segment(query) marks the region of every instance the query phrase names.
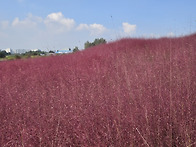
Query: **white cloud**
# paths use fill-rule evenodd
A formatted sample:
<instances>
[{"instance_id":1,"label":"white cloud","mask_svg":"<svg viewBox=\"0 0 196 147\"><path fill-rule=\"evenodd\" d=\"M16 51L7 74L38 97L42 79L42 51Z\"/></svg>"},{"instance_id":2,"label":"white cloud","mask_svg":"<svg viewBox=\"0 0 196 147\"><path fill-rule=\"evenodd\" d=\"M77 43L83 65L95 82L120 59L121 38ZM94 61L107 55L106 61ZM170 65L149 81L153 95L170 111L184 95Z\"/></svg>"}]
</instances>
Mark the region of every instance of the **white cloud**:
<instances>
[{"instance_id":1,"label":"white cloud","mask_svg":"<svg viewBox=\"0 0 196 147\"><path fill-rule=\"evenodd\" d=\"M36 28L42 26L44 26L45 30L46 28L52 33L62 33L68 31L69 31L74 27L75 23L75 21L73 19L65 18L61 12L57 12L59 13L53 13L49 14L46 18L42 18L37 16L33 16L32 14L28 14L26 18L24 20L20 20L17 16L12 22L12 27L25 29L25 28L29 29L30 28Z\"/></svg>"},{"instance_id":2,"label":"white cloud","mask_svg":"<svg viewBox=\"0 0 196 147\"><path fill-rule=\"evenodd\" d=\"M123 22L122 25L124 33L129 34L131 34L135 32L136 30L136 25L133 25L126 22Z\"/></svg>"},{"instance_id":3,"label":"white cloud","mask_svg":"<svg viewBox=\"0 0 196 147\"><path fill-rule=\"evenodd\" d=\"M28 14L28 16L23 20L21 20L17 17L13 20L12 25L14 27L19 27L24 29L25 28L32 28L37 26L39 24L37 23L42 23L42 21L43 21L41 17L33 16L32 14Z\"/></svg>"},{"instance_id":4,"label":"white cloud","mask_svg":"<svg viewBox=\"0 0 196 147\"><path fill-rule=\"evenodd\" d=\"M91 25L85 24L80 24L76 29L76 30L81 31L82 30L86 30L90 31L90 34L93 35L101 35L102 34L107 30L103 25L94 23L95 24L89 24Z\"/></svg>"},{"instance_id":5,"label":"white cloud","mask_svg":"<svg viewBox=\"0 0 196 147\"><path fill-rule=\"evenodd\" d=\"M89 29L89 25L85 24L80 24L80 25L75 29L80 31L81 30L88 30Z\"/></svg>"},{"instance_id":6,"label":"white cloud","mask_svg":"<svg viewBox=\"0 0 196 147\"><path fill-rule=\"evenodd\" d=\"M12 26L15 26L21 23L24 24L24 20L23 22L20 22L18 16L17 19L16 17L12 23Z\"/></svg>"},{"instance_id":7,"label":"white cloud","mask_svg":"<svg viewBox=\"0 0 196 147\"><path fill-rule=\"evenodd\" d=\"M14 19L12 23L12 26L15 27L20 27L31 28L36 26L36 22L32 21L29 19L28 18L24 20L19 20L18 16L17 18Z\"/></svg>"},{"instance_id":8,"label":"white cloud","mask_svg":"<svg viewBox=\"0 0 196 147\"><path fill-rule=\"evenodd\" d=\"M45 17L40 17L29 14L23 19L19 17L14 18L12 21L0 21L0 48L14 48L12 49L21 48L26 48L26 49L30 48L51 49L57 49L69 47L71 48L74 46L79 46L79 48L83 48L83 43L88 40L93 40L97 37L102 37L108 40L108 36L114 36L115 38L114 32L108 29L103 25L98 23L90 24L85 23L76 25L74 19L67 18L60 12L54 13L49 14ZM120 30L118 30L120 34Z\"/></svg>"},{"instance_id":9,"label":"white cloud","mask_svg":"<svg viewBox=\"0 0 196 147\"><path fill-rule=\"evenodd\" d=\"M62 13L60 12L56 13L52 13L47 16L47 17L49 20L50 21L59 21L59 22L65 18L62 17L64 17Z\"/></svg>"},{"instance_id":10,"label":"white cloud","mask_svg":"<svg viewBox=\"0 0 196 147\"><path fill-rule=\"evenodd\" d=\"M52 28L56 30L57 31L61 32L70 30L74 27L75 23L74 19L66 18L65 18L61 12L57 12L59 13L52 13L47 16L44 22L50 29Z\"/></svg>"},{"instance_id":11,"label":"white cloud","mask_svg":"<svg viewBox=\"0 0 196 147\"><path fill-rule=\"evenodd\" d=\"M9 47L14 49L19 48L39 48L44 50L44 49L48 48L53 49L57 49L69 47L72 47L71 44L77 45L78 44L72 42L78 42L79 39L72 39L75 38L79 38L78 35L74 29L75 21L72 19L65 18L61 12L57 13L52 13L48 15L44 18L45 17L40 17L29 14L23 19L22 19L18 17L15 18L11 21L0 21L0 48L5 48Z\"/></svg>"},{"instance_id":12,"label":"white cloud","mask_svg":"<svg viewBox=\"0 0 196 147\"><path fill-rule=\"evenodd\" d=\"M95 33L101 34L105 32L106 30L106 29L103 25L99 24L95 24L97 23L93 24L90 24L90 27L91 31L95 31Z\"/></svg>"}]
</instances>

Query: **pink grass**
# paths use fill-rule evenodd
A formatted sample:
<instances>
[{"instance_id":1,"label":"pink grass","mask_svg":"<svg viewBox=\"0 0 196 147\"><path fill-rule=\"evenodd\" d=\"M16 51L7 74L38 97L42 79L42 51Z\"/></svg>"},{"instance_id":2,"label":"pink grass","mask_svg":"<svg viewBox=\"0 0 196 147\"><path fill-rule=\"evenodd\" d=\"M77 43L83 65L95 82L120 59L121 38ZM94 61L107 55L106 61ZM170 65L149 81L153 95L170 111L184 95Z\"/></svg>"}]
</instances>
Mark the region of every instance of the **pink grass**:
<instances>
[{"instance_id":1,"label":"pink grass","mask_svg":"<svg viewBox=\"0 0 196 147\"><path fill-rule=\"evenodd\" d=\"M196 145L196 76L196 34L178 38L144 39L124 39L111 43L91 48L74 54L45 58L0 62L0 146L98 146L184 146L191 147Z\"/></svg>"}]
</instances>

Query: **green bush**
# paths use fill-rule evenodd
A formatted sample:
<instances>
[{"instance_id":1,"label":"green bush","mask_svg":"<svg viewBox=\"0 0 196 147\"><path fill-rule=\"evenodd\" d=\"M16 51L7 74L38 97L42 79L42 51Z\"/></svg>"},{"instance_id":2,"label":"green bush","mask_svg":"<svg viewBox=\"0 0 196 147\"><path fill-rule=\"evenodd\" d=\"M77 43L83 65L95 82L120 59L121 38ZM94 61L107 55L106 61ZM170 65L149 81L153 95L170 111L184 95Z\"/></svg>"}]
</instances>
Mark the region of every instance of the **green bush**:
<instances>
[{"instance_id":1,"label":"green bush","mask_svg":"<svg viewBox=\"0 0 196 147\"><path fill-rule=\"evenodd\" d=\"M7 52L5 51L0 51L0 58L5 58L7 54Z\"/></svg>"},{"instance_id":2,"label":"green bush","mask_svg":"<svg viewBox=\"0 0 196 147\"><path fill-rule=\"evenodd\" d=\"M84 45L84 47L85 49L93 46L97 46L98 45L107 43L105 39L101 38L97 39L95 39L94 42L90 43L92 42L87 41Z\"/></svg>"}]
</instances>

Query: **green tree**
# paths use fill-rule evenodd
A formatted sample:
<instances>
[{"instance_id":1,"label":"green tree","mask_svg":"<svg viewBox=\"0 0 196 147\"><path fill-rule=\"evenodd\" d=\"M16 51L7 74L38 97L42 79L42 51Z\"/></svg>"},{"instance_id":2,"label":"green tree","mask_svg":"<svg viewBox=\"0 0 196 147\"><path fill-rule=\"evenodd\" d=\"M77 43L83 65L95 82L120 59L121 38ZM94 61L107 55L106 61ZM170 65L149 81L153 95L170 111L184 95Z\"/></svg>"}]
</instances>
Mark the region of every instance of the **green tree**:
<instances>
[{"instance_id":1,"label":"green tree","mask_svg":"<svg viewBox=\"0 0 196 147\"><path fill-rule=\"evenodd\" d=\"M5 58L7 54L7 52L5 51L0 51L0 58Z\"/></svg>"},{"instance_id":2,"label":"green tree","mask_svg":"<svg viewBox=\"0 0 196 147\"><path fill-rule=\"evenodd\" d=\"M98 45L107 43L105 39L101 38L98 39L98 38L93 41L95 42L90 43L92 42L87 41L84 45L84 47L85 49L93 46L97 46Z\"/></svg>"},{"instance_id":3,"label":"green tree","mask_svg":"<svg viewBox=\"0 0 196 147\"><path fill-rule=\"evenodd\" d=\"M49 53L56 53L54 51L50 50Z\"/></svg>"},{"instance_id":4,"label":"green tree","mask_svg":"<svg viewBox=\"0 0 196 147\"><path fill-rule=\"evenodd\" d=\"M100 44L104 44L107 43L105 39L101 38L99 39L95 39L93 43L95 44L95 46Z\"/></svg>"},{"instance_id":5,"label":"green tree","mask_svg":"<svg viewBox=\"0 0 196 147\"><path fill-rule=\"evenodd\" d=\"M85 49L91 47L91 44L88 40L84 45L84 47Z\"/></svg>"},{"instance_id":6,"label":"green tree","mask_svg":"<svg viewBox=\"0 0 196 147\"><path fill-rule=\"evenodd\" d=\"M76 46L73 50L73 52L75 52L79 51L78 47Z\"/></svg>"},{"instance_id":7,"label":"green tree","mask_svg":"<svg viewBox=\"0 0 196 147\"><path fill-rule=\"evenodd\" d=\"M39 50L37 51L28 51L23 54L25 56L30 56L28 57L34 56L38 56L47 54L43 51Z\"/></svg>"}]
</instances>

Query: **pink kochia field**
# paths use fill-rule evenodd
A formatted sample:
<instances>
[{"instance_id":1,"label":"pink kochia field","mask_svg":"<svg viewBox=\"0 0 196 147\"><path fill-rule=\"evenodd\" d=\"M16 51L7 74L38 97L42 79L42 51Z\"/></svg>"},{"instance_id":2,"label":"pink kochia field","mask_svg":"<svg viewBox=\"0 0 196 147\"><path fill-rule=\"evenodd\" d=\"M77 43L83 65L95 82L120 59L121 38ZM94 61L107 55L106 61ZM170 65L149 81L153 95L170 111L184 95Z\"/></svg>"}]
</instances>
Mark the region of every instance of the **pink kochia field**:
<instances>
[{"instance_id":1,"label":"pink kochia field","mask_svg":"<svg viewBox=\"0 0 196 147\"><path fill-rule=\"evenodd\" d=\"M6 147L20 146L23 147L77 147L82 146L89 147L96 146L103 147L107 146L116 147L162 147L191 147L196 146L196 34L175 38L145 39L123 39L110 43L90 48L76 53L65 55L32 59L7 61L0 62L0 147Z\"/></svg>"}]
</instances>

